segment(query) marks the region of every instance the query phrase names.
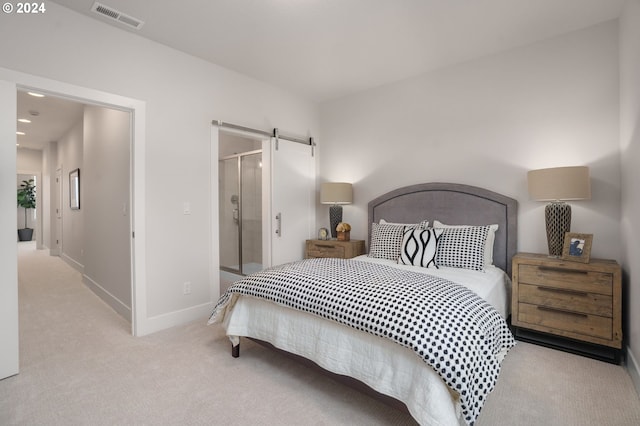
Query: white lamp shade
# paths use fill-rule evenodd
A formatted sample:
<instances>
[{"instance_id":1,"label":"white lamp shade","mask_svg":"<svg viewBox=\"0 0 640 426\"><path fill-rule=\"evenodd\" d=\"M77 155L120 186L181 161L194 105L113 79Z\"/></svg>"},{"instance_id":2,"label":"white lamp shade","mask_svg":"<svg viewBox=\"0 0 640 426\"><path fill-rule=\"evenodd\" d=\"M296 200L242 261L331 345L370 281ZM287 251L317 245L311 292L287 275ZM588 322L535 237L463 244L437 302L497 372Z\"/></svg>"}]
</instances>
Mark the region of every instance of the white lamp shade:
<instances>
[{"instance_id":1,"label":"white lamp shade","mask_svg":"<svg viewBox=\"0 0 640 426\"><path fill-rule=\"evenodd\" d=\"M321 184L320 199L321 204L351 204L353 200L353 193L352 184L348 183L336 182L338 183L325 183Z\"/></svg>"},{"instance_id":2,"label":"white lamp shade","mask_svg":"<svg viewBox=\"0 0 640 426\"><path fill-rule=\"evenodd\" d=\"M542 169L529 171L527 176L528 184L528 190L531 198L538 201L561 201L580 200L591 199L591 193L589 168L585 166L578 166L576 167L563 167Z\"/></svg>"}]
</instances>

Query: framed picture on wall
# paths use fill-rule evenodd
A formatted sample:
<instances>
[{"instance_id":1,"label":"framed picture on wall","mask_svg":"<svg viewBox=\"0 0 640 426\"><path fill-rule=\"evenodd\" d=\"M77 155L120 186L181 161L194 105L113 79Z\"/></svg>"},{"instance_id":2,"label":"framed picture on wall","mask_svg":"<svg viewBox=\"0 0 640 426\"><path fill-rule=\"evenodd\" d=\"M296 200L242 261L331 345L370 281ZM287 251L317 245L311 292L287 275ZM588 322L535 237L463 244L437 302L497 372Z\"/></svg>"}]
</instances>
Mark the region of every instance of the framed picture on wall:
<instances>
[{"instance_id":1,"label":"framed picture on wall","mask_svg":"<svg viewBox=\"0 0 640 426\"><path fill-rule=\"evenodd\" d=\"M593 234L587 234L573 233L567 232L565 236L563 248L562 259L565 260L580 262L585 263L589 263L592 244Z\"/></svg>"},{"instance_id":2,"label":"framed picture on wall","mask_svg":"<svg viewBox=\"0 0 640 426\"><path fill-rule=\"evenodd\" d=\"M73 210L80 210L80 174L79 167L69 173L69 178L70 208Z\"/></svg>"}]
</instances>

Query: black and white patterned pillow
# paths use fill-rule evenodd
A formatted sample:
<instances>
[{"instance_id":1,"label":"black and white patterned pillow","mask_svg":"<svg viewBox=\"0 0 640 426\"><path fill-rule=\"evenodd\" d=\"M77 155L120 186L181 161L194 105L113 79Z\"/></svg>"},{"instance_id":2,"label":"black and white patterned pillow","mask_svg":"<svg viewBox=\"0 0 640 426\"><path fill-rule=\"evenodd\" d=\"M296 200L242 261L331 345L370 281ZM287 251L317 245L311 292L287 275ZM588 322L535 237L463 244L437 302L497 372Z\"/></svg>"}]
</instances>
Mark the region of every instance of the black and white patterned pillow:
<instances>
[{"instance_id":1,"label":"black and white patterned pillow","mask_svg":"<svg viewBox=\"0 0 640 426\"><path fill-rule=\"evenodd\" d=\"M428 268L432 267L439 268L435 261L438 241L443 232L443 229L425 229L407 228L404 232L400 256L397 263L408 265L419 266Z\"/></svg>"},{"instance_id":2,"label":"black and white patterned pillow","mask_svg":"<svg viewBox=\"0 0 640 426\"><path fill-rule=\"evenodd\" d=\"M399 257L405 228L419 228L426 229L428 225L428 221L424 221L414 225L410 225L386 223L372 223L371 237L369 257L385 259L396 261Z\"/></svg>"},{"instance_id":3,"label":"black and white patterned pillow","mask_svg":"<svg viewBox=\"0 0 640 426\"><path fill-rule=\"evenodd\" d=\"M495 237L496 232L499 228L499 224L492 224L487 226L489 226L489 230L485 244L484 261L485 259L485 267L493 265L493 256ZM448 225L443 223L438 220L434 220L433 224L433 228L458 228L478 226L480 225Z\"/></svg>"},{"instance_id":4,"label":"black and white patterned pillow","mask_svg":"<svg viewBox=\"0 0 640 426\"><path fill-rule=\"evenodd\" d=\"M471 226L462 228L444 228L437 247L436 260L436 265L484 271L484 260L485 244L490 226Z\"/></svg>"}]
</instances>

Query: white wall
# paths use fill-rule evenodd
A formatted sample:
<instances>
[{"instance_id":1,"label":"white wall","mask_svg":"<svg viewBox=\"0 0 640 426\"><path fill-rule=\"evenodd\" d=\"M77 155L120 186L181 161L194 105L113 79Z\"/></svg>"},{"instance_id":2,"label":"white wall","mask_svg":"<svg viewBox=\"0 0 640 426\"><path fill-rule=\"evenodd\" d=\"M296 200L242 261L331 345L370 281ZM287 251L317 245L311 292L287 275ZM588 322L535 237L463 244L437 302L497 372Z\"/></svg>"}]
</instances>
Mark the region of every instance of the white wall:
<instances>
[{"instance_id":1,"label":"white wall","mask_svg":"<svg viewBox=\"0 0 640 426\"><path fill-rule=\"evenodd\" d=\"M61 257L68 263L82 273L84 267L85 209L73 210L70 207L69 173L78 168L82 171L84 167L83 162L83 120L80 120L69 129L57 143L57 166L61 168L62 188L62 252ZM52 173L55 177L55 168ZM81 184L81 191L84 189Z\"/></svg>"},{"instance_id":2,"label":"white wall","mask_svg":"<svg viewBox=\"0 0 640 426\"><path fill-rule=\"evenodd\" d=\"M130 175L130 148L131 138L130 113L96 106L85 106L83 128L83 167L80 171L80 186L81 192L80 211L84 211L84 236L83 240L84 260L84 280L87 285L126 319L131 320L131 242L130 191L129 187Z\"/></svg>"},{"instance_id":3,"label":"white wall","mask_svg":"<svg viewBox=\"0 0 640 426\"><path fill-rule=\"evenodd\" d=\"M15 185L16 175L16 150L15 146L16 130L17 99L15 85L0 80L0 140L4 142L0 144L0 267L3 276L0 282L0 344L2 348L0 352L0 379L16 374L19 370L18 313L17 251L16 236L16 189Z\"/></svg>"},{"instance_id":4,"label":"white wall","mask_svg":"<svg viewBox=\"0 0 640 426\"><path fill-rule=\"evenodd\" d=\"M640 234L640 172L638 165L640 154L640 0L629 0L620 19L620 70L621 78L620 91L621 95L620 110L620 147L622 163L622 216L621 220L622 248L622 258L625 281L624 292L625 340L628 344L627 353L627 363L638 392L640 392L640 312L637 305L640 300L640 242L638 238Z\"/></svg>"},{"instance_id":5,"label":"white wall","mask_svg":"<svg viewBox=\"0 0 640 426\"><path fill-rule=\"evenodd\" d=\"M518 247L520 251L547 252L544 219L544 203L529 201L525 174L531 169L568 165L589 165L592 177L592 201L572 202L573 211L572 232L594 233L592 256L617 259L621 257L619 222L620 212L620 164L618 140L618 33L617 20L528 46L453 66L322 105L320 165L322 180L354 182L354 204L344 208L344 220L353 224L352 238L366 238L367 201L395 188L423 182L453 182L480 186L515 198L519 201ZM328 224L327 206L318 208L318 226Z\"/></svg>"},{"instance_id":6,"label":"white wall","mask_svg":"<svg viewBox=\"0 0 640 426\"><path fill-rule=\"evenodd\" d=\"M277 127L283 132L299 135L318 135L317 109L315 105L281 90L67 10L54 3L47 3L47 13L35 19L25 19L14 14L0 16L0 67L19 72L144 102L146 115L135 119L145 121L145 205L132 207L147 213L143 228L136 229L136 239L145 249L144 256L136 258L137 265L147 265L143 273L146 291L145 300L136 301L145 308L147 323L143 333L206 316L218 295L217 258L217 228L211 229L211 209L217 207L217 189L209 186L212 169L210 158L211 120L216 119L266 130ZM15 168L15 159L3 156L0 165ZM182 284L191 281L192 294L182 295ZM183 202L191 202L191 215L183 215ZM11 231L15 232L15 217L11 214ZM8 122L12 129L15 134L15 123ZM12 134L3 127L2 134ZM13 191L10 202L15 203Z\"/></svg>"},{"instance_id":7,"label":"white wall","mask_svg":"<svg viewBox=\"0 0 640 426\"><path fill-rule=\"evenodd\" d=\"M32 173L41 172L42 168L42 151L30 149L18 148L16 156L16 164L18 173Z\"/></svg>"}]
</instances>

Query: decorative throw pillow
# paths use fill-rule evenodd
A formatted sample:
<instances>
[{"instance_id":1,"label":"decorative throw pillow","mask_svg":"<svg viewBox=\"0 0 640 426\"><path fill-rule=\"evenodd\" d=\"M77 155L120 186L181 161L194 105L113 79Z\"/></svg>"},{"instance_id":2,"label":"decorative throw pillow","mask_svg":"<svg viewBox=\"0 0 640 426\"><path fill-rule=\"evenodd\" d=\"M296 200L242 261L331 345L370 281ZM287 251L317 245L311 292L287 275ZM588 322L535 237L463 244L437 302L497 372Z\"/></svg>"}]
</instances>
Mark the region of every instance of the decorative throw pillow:
<instances>
[{"instance_id":1,"label":"decorative throw pillow","mask_svg":"<svg viewBox=\"0 0 640 426\"><path fill-rule=\"evenodd\" d=\"M398 263L409 265L419 266L428 268L431 267L439 268L435 261L438 241L444 230L442 229L425 229L407 228L404 233L402 243L400 256L398 259Z\"/></svg>"},{"instance_id":2,"label":"decorative throw pillow","mask_svg":"<svg viewBox=\"0 0 640 426\"><path fill-rule=\"evenodd\" d=\"M485 263L484 259L485 245L490 226L468 226L470 227L450 228L444 228L437 247L436 260L436 265L483 271Z\"/></svg>"},{"instance_id":3,"label":"decorative throw pillow","mask_svg":"<svg viewBox=\"0 0 640 426\"><path fill-rule=\"evenodd\" d=\"M484 254L485 266L493 265L493 254L495 238L495 234L499 227L498 224L489 225L489 232L485 244L485 250ZM447 225L442 223L437 220L434 220L433 228L453 228L472 227L475 225Z\"/></svg>"},{"instance_id":4,"label":"decorative throw pillow","mask_svg":"<svg viewBox=\"0 0 640 426\"><path fill-rule=\"evenodd\" d=\"M426 221L418 224L407 226L401 224L379 223L372 223L371 237L369 257L385 259L396 261L399 257L405 227L413 228L425 228L429 225Z\"/></svg>"}]
</instances>

